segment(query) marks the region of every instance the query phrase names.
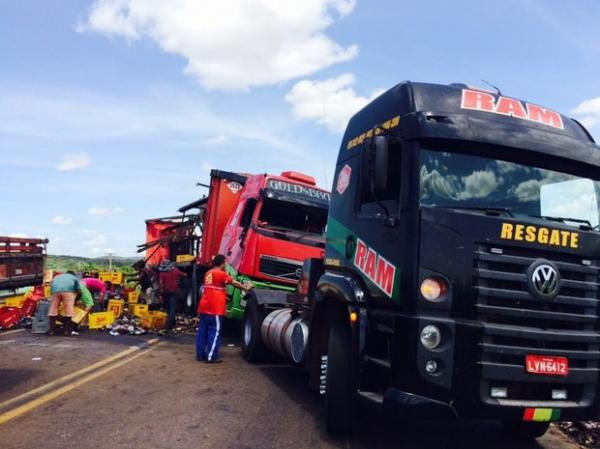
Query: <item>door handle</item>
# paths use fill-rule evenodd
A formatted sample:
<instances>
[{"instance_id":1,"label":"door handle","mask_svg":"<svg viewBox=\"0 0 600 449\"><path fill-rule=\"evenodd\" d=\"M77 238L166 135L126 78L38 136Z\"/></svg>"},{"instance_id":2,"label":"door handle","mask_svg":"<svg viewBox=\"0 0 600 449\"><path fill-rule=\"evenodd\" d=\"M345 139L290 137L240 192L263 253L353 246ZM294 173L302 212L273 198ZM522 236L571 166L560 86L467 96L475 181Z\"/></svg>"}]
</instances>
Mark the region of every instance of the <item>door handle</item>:
<instances>
[{"instance_id":1,"label":"door handle","mask_svg":"<svg viewBox=\"0 0 600 449\"><path fill-rule=\"evenodd\" d=\"M346 254L345 254L347 259L349 259L353 257L356 246L356 242L354 236L350 235L346 238L345 250Z\"/></svg>"}]
</instances>

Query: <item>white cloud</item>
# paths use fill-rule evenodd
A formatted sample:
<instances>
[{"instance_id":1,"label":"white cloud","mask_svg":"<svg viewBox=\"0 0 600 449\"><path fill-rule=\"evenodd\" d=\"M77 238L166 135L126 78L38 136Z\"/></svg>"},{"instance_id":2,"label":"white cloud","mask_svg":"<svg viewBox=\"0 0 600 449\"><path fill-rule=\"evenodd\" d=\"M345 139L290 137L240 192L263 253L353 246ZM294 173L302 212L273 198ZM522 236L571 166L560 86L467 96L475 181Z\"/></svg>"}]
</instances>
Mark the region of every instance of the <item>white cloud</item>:
<instances>
[{"instance_id":1,"label":"white cloud","mask_svg":"<svg viewBox=\"0 0 600 449\"><path fill-rule=\"evenodd\" d=\"M103 216L120 215L126 213L125 209L118 207L92 207L88 209L88 214L96 216Z\"/></svg>"},{"instance_id":2,"label":"white cloud","mask_svg":"<svg viewBox=\"0 0 600 449\"><path fill-rule=\"evenodd\" d=\"M55 216L51 221L50 223L52 224L59 225L68 225L72 223L72 219L69 217L59 216Z\"/></svg>"},{"instance_id":3,"label":"white cloud","mask_svg":"<svg viewBox=\"0 0 600 449\"><path fill-rule=\"evenodd\" d=\"M344 47L327 36L324 31L334 22L336 16L343 17L354 9L357 0L263 0L250 2L246 0L231 0L224 2L205 0L95 0L85 21L76 26L79 32L91 31L110 36L122 37L130 41L149 38L156 42L163 51L184 57L187 62L185 73L195 77L203 87L221 89L247 89L254 86L269 85L312 74L328 66L354 58L359 51L356 45Z\"/></svg>"},{"instance_id":4,"label":"white cloud","mask_svg":"<svg viewBox=\"0 0 600 449\"><path fill-rule=\"evenodd\" d=\"M501 182L493 171L476 170L469 175L461 178L464 184L464 190L460 193L459 197L463 199L480 198L486 197L497 188Z\"/></svg>"},{"instance_id":5,"label":"white cloud","mask_svg":"<svg viewBox=\"0 0 600 449\"><path fill-rule=\"evenodd\" d=\"M539 200L540 193L540 189L543 184L543 180L532 179L519 183L514 190L514 194L520 202L529 202Z\"/></svg>"},{"instance_id":6,"label":"white cloud","mask_svg":"<svg viewBox=\"0 0 600 449\"><path fill-rule=\"evenodd\" d=\"M104 246L109 242L106 236L100 232L95 230L84 230L80 232L80 233L83 238L82 243L91 249L93 253L96 248L99 252L99 247Z\"/></svg>"},{"instance_id":7,"label":"white cloud","mask_svg":"<svg viewBox=\"0 0 600 449\"><path fill-rule=\"evenodd\" d=\"M354 74L347 73L335 78L327 79L323 81L303 80L295 84L292 89L285 97L287 102L291 104L293 115L300 119L312 119L325 126L331 131L337 133L343 131L350 117L383 91L377 90L369 96L361 96L356 93L352 86L355 82Z\"/></svg>"},{"instance_id":8,"label":"white cloud","mask_svg":"<svg viewBox=\"0 0 600 449\"><path fill-rule=\"evenodd\" d=\"M76 153L67 153L63 155L62 160L56 167L57 170L62 171L67 171L85 168L89 166L90 162L90 157L86 153L82 152Z\"/></svg>"},{"instance_id":9,"label":"white cloud","mask_svg":"<svg viewBox=\"0 0 600 449\"><path fill-rule=\"evenodd\" d=\"M584 126L590 128L595 127L600 125L600 97L594 97L596 98L589 99L582 102L576 107L571 110L570 112L575 115Z\"/></svg>"},{"instance_id":10,"label":"white cloud","mask_svg":"<svg viewBox=\"0 0 600 449\"><path fill-rule=\"evenodd\" d=\"M190 97L190 92L168 88L160 88L146 91L142 97L116 97L100 92L78 89L56 90L52 86L28 87L0 85L0 133L10 136L29 137L79 145L81 140L90 139L128 139L153 138L159 136L179 136L190 133L200 142L200 136L225 136L233 141L244 140L263 143L267 149L275 149L290 156L309 159L304 149L289 140L289 135L278 131L271 121L267 121L262 117L245 118L232 112L230 116L217 114L208 109L198 97ZM32 160L23 157L18 163L31 165Z\"/></svg>"},{"instance_id":11,"label":"white cloud","mask_svg":"<svg viewBox=\"0 0 600 449\"><path fill-rule=\"evenodd\" d=\"M219 145L227 143L230 141L229 137L223 134L219 134L217 135L212 137L205 140L203 144L212 145Z\"/></svg>"}]
</instances>

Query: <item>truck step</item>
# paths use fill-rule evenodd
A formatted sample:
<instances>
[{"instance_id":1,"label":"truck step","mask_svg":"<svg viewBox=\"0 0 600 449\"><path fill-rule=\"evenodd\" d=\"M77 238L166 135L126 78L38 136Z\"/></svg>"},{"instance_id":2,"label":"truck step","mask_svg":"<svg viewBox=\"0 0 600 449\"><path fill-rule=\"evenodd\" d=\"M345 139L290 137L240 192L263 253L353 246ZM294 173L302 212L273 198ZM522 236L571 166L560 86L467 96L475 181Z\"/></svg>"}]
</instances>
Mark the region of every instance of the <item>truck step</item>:
<instances>
[{"instance_id":1,"label":"truck step","mask_svg":"<svg viewBox=\"0 0 600 449\"><path fill-rule=\"evenodd\" d=\"M365 362L373 364L386 369L390 369L391 367L391 361L387 359L378 358L367 355L363 355L363 359Z\"/></svg>"},{"instance_id":2,"label":"truck step","mask_svg":"<svg viewBox=\"0 0 600 449\"><path fill-rule=\"evenodd\" d=\"M379 393L370 391L366 391L358 390L358 394L359 398L366 401L367 402L378 405L382 405L384 400L383 394Z\"/></svg>"}]
</instances>

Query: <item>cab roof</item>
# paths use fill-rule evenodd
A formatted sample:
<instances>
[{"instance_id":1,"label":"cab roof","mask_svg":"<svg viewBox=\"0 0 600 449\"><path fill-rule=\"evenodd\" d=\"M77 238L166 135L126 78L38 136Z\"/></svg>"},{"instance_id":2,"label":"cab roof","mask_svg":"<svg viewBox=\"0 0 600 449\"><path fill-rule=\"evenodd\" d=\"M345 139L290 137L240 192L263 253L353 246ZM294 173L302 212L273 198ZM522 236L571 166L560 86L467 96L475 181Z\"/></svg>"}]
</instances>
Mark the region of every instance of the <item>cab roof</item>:
<instances>
[{"instance_id":1,"label":"cab roof","mask_svg":"<svg viewBox=\"0 0 600 449\"><path fill-rule=\"evenodd\" d=\"M406 140L417 139L437 139L460 140L517 148L536 153L590 165L596 168L600 167L600 150L589 133L580 123L553 110L535 103L514 98L507 95L461 84L444 85L405 81L388 90L355 114L350 120L342 142L338 163L354 155L367 137L387 131L396 133Z\"/></svg>"}]
</instances>

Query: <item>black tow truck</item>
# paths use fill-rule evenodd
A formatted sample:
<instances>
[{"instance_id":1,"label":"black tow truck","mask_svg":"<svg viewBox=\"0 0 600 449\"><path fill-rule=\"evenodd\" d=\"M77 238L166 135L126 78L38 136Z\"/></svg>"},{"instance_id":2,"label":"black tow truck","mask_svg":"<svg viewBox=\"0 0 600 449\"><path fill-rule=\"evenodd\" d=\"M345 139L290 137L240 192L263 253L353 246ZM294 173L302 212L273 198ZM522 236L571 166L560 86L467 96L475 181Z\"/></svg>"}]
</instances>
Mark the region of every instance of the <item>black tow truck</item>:
<instances>
[{"instance_id":1,"label":"black tow truck","mask_svg":"<svg viewBox=\"0 0 600 449\"><path fill-rule=\"evenodd\" d=\"M397 416L447 420L457 417L501 420L508 434L529 438L543 435L551 421L596 419L599 414L600 332L600 238L598 213L600 194L600 149L581 123L539 105L462 84L439 85L403 81L376 99L351 118L339 150L328 220L325 258L306 260L297 293L286 297L251 297L244 316L242 353L248 361L258 361L270 350L285 356L310 371L310 386L324 394L328 430L338 432L350 430L358 400L380 407Z\"/></svg>"}]
</instances>

